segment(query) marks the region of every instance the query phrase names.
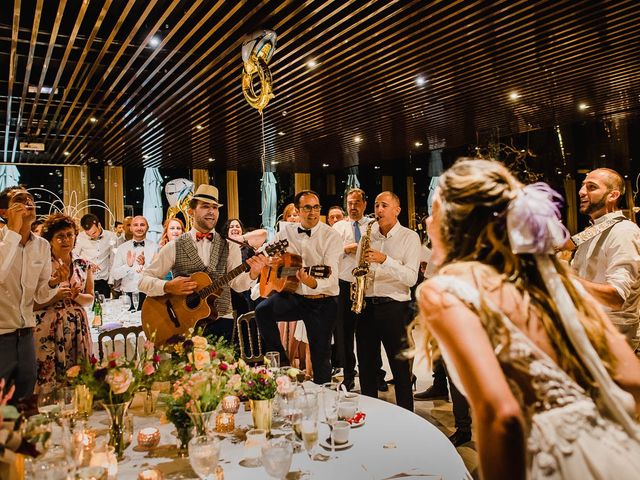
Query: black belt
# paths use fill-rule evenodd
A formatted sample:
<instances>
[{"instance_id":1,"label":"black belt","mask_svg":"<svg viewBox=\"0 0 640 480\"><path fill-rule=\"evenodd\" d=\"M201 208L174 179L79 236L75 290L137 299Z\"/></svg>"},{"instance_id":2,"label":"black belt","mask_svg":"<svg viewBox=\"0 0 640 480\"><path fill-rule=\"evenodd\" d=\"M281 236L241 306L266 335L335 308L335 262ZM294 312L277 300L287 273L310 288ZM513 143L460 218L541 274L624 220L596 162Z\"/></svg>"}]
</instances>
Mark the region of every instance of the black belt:
<instances>
[{"instance_id":1,"label":"black belt","mask_svg":"<svg viewBox=\"0 0 640 480\"><path fill-rule=\"evenodd\" d=\"M33 327L24 327L26 328L22 328L15 330L15 331L3 334L0 334L1 337L7 337L12 336L21 337L31 335L33 332Z\"/></svg>"},{"instance_id":2,"label":"black belt","mask_svg":"<svg viewBox=\"0 0 640 480\"><path fill-rule=\"evenodd\" d=\"M366 296L365 301L369 302L372 304L382 304L389 303L395 301L395 300L389 297L381 297L375 296L373 297L367 297Z\"/></svg>"}]
</instances>

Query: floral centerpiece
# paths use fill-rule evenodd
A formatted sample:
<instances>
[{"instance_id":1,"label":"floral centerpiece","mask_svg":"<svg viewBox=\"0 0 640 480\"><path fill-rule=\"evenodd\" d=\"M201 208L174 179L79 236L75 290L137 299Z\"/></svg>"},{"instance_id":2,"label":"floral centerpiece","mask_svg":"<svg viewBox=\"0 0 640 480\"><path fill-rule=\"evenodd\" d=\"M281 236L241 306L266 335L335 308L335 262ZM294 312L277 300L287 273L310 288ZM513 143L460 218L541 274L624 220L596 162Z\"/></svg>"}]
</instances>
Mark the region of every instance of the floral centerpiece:
<instances>
[{"instance_id":1,"label":"floral centerpiece","mask_svg":"<svg viewBox=\"0 0 640 480\"><path fill-rule=\"evenodd\" d=\"M160 358L154 351L152 342L146 342L141 357L128 360L117 352L111 352L101 363L93 356L88 360L67 370L66 377L69 384L86 388L92 393L94 399L100 401L109 415L111 423L109 444L114 446L118 459L122 458L126 445L124 437L124 423L127 410L134 394L141 385L150 384L156 372Z\"/></svg>"},{"instance_id":2,"label":"floral centerpiece","mask_svg":"<svg viewBox=\"0 0 640 480\"><path fill-rule=\"evenodd\" d=\"M171 355L171 361L167 363L168 369L161 367L162 374L172 383L171 393L166 399L167 409L166 416L176 427L181 450L185 450L193 429L199 434L204 434L212 430L211 424L213 413L228 390L227 384L237 365L234 359L232 350L221 340L212 344L205 337L191 333L186 337L174 337L163 350Z\"/></svg>"}]
</instances>

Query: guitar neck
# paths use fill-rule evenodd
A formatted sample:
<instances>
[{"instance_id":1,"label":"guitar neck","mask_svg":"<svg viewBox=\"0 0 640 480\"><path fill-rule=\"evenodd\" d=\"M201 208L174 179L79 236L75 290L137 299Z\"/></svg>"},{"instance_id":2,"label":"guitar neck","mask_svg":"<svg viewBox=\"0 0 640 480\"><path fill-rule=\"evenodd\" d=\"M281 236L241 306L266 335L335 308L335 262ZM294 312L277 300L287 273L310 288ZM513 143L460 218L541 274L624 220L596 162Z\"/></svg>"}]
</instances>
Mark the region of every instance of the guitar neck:
<instances>
[{"instance_id":1,"label":"guitar neck","mask_svg":"<svg viewBox=\"0 0 640 480\"><path fill-rule=\"evenodd\" d=\"M201 298L205 298L214 292L218 290L223 287L235 278L241 274L250 270L250 268L246 262L243 262L242 264L223 275L214 281L208 286L199 291L198 293Z\"/></svg>"},{"instance_id":2,"label":"guitar neck","mask_svg":"<svg viewBox=\"0 0 640 480\"><path fill-rule=\"evenodd\" d=\"M278 276L281 277L291 276L295 276L300 267L282 267L278 272ZM307 273L309 273L310 269L310 267L302 267L303 270Z\"/></svg>"}]
</instances>

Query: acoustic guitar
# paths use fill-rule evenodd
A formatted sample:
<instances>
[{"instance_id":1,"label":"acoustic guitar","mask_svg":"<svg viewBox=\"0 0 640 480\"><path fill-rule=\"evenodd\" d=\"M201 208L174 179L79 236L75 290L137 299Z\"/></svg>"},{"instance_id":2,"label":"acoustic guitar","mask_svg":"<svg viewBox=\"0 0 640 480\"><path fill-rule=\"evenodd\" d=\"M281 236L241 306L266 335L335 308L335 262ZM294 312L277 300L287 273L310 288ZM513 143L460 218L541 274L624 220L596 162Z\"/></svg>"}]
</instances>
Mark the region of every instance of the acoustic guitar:
<instances>
[{"instance_id":1,"label":"acoustic guitar","mask_svg":"<svg viewBox=\"0 0 640 480\"><path fill-rule=\"evenodd\" d=\"M197 283L196 291L189 295L180 295L168 294L156 297L147 296L143 305L141 315L143 329L148 339L154 338L154 345L163 346L169 338L186 333L189 329L194 327L198 321L205 318L217 316L214 304L215 299L221 295L223 287L239 275L250 270L248 263L244 262L242 264L214 280L205 272L197 272L191 275L190 279ZM264 254L271 256L284 252L289 242L285 239L265 247Z\"/></svg>"},{"instance_id":2,"label":"acoustic guitar","mask_svg":"<svg viewBox=\"0 0 640 480\"><path fill-rule=\"evenodd\" d=\"M296 273L302 266L302 257L296 254L287 252L273 259L271 265L263 267L260 276L260 296L266 297L275 292L294 292L299 284ZM331 267L324 265L315 265L317 266L304 267L305 272L316 278L328 278L331 274Z\"/></svg>"}]
</instances>

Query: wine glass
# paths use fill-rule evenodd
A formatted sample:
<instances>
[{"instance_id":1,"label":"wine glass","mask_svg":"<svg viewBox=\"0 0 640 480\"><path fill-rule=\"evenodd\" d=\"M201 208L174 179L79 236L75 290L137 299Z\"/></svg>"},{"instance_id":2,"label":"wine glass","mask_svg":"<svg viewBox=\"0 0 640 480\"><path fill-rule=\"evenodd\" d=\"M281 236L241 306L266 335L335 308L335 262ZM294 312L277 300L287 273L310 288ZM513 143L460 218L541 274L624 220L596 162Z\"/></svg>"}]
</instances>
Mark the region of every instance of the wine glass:
<instances>
[{"instance_id":1,"label":"wine glass","mask_svg":"<svg viewBox=\"0 0 640 480\"><path fill-rule=\"evenodd\" d=\"M302 418L300 422L300 430L304 446L309 456L310 460L314 460L314 454L318 441L318 412L317 399L314 399L313 394L306 394L298 400L302 413Z\"/></svg>"},{"instance_id":2,"label":"wine glass","mask_svg":"<svg viewBox=\"0 0 640 480\"><path fill-rule=\"evenodd\" d=\"M38 412L46 416L49 420L55 420L62 410L62 399L59 390L52 390L45 392L41 392L38 396L37 404Z\"/></svg>"},{"instance_id":3,"label":"wine glass","mask_svg":"<svg viewBox=\"0 0 640 480\"><path fill-rule=\"evenodd\" d=\"M121 306L121 317L124 317L129 309L131 304L131 300L127 293L123 292L121 296L119 298Z\"/></svg>"},{"instance_id":4,"label":"wine glass","mask_svg":"<svg viewBox=\"0 0 640 480\"><path fill-rule=\"evenodd\" d=\"M271 477L277 479L284 479L289 471L291 465L293 453L293 447L291 442L284 438L275 438L270 440L262 446L261 453L261 460L267 474Z\"/></svg>"},{"instance_id":5,"label":"wine glass","mask_svg":"<svg viewBox=\"0 0 640 480\"><path fill-rule=\"evenodd\" d=\"M301 416L301 411L297 403L297 398L305 392L302 389L293 383L289 388L284 391L278 393L278 408L279 414L283 419L283 423L282 428L285 432L285 436L290 434L294 424L298 423Z\"/></svg>"},{"instance_id":6,"label":"wine glass","mask_svg":"<svg viewBox=\"0 0 640 480\"><path fill-rule=\"evenodd\" d=\"M219 457L220 443L215 437L205 435L195 437L190 440L188 446L188 453L191 466L200 479L208 479L213 480Z\"/></svg>"},{"instance_id":7,"label":"wine glass","mask_svg":"<svg viewBox=\"0 0 640 480\"><path fill-rule=\"evenodd\" d=\"M75 388L71 387L66 387L59 390L61 408L60 415L62 418L69 419L73 418L76 415L77 411L76 393Z\"/></svg>"},{"instance_id":8,"label":"wine glass","mask_svg":"<svg viewBox=\"0 0 640 480\"><path fill-rule=\"evenodd\" d=\"M325 420L328 425L330 430L331 448L332 457L334 457L335 449L332 432L334 424L338 421L338 409L339 387L340 384L336 382L329 382L322 385L322 400Z\"/></svg>"},{"instance_id":9,"label":"wine glass","mask_svg":"<svg viewBox=\"0 0 640 480\"><path fill-rule=\"evenodd\" d=\"M280 353L276 351L270 351L265 353L264 358L269 370L275 372L280 366Z\"/></svg>"},{"instance_id":10,"label":"wine glass","mask_svg":"<svg viewBox=\"0 0 640 480\"><path fill-rule=\"evenodd\" d=\"M132 295L132 302L134 311L137 311L139 306L139 292L133 292Z\"/></svg>"}]
</instances>

